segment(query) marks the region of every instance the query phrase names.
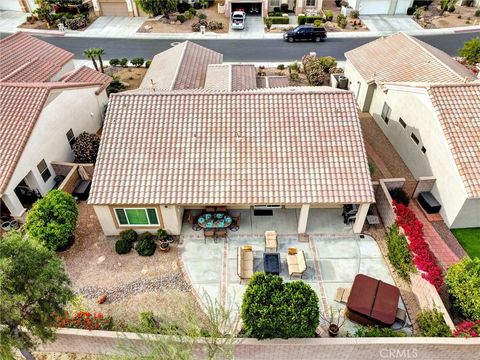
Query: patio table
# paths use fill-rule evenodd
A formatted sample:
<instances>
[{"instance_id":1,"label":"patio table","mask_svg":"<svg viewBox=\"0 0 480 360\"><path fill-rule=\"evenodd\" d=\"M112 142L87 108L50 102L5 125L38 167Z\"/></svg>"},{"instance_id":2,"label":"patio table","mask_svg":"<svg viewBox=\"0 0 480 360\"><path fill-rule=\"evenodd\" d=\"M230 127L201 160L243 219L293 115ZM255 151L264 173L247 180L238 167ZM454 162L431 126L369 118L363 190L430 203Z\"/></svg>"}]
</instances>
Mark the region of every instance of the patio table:
<instances>
[{"instance_id":1,"label":"patio table","mask_svg":"<svg viewBox=\"0 0 480 360\"><path fill-rule=\"evenodd\" d=\"M206 229L224 229L229 227L232 223L232 218L229 214L220 212L221 213L207 213L203 214L198 218L197 222L200 227Z\"/></svg>"},{"instance_id":2,"label":"patio table","mask_svg":"<svg viewBox=\"0 0 480 360\"><path fill-rule=\"evenodd\" d=\"M264 270L265 274L268 274L279 275L281 271L281 264L280 253L265 253L263 254L264 266Z\"/></svg>"}]
</instances>

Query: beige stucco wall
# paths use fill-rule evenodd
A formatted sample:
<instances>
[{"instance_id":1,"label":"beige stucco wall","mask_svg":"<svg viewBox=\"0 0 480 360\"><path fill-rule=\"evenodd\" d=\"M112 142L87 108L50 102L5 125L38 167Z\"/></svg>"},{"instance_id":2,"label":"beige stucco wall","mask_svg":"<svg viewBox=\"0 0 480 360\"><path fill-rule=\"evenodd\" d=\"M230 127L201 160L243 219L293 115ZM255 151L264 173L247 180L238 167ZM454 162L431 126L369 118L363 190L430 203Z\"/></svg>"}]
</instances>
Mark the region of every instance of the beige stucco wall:
<instances>
[{"instance_id":1,"label":"beige stucco wall","mask_svg":"<svg viewBox=\"0 0 480 360\"><path fill-rule=\"evenodd\" d=\"M53 161L73 161L73 155L66 136L69 129L73 130L75 136L79 135L82 131L95 132L101 127L103 110L104 105L107 101L107 96L104 90L99 96L95 95L97 86L65 90L55 90L51 92L46 104L32 132L4 194L12 197L15 188L21 180L25 178L31 170L31 175L28 179L29 185L44 194L53 187L54 183L55 172L50 164ZM52 175L46 183L42 178L37 168L42 159L44 159ZM14 213L20 209L10 210L14 216L21 215Z\"/></svg>"},{"instance_id":2,"label":"beige stucco wall","mask_svg":"<svg viewBox=\"0 0 480 360\"><path fill-rule=\"evenodd\" d=\"M385 93L378 87L373 96L370 111L377 123L416 178L423 176L434 176L436 180L432 193L442 205L441 214L448 226L452 226L460 212L467 198L466 191L437 118L434 114L434 110L428 96L423 92L415 93L394 88ZM385 100L392 110L388 126L381 118L381 114ZM462 226L475 226L475 219L471 216L462 220ZM411 138L412 131L420 141L417 146ZM404 129L398 121L401 116L408 126ZM425 154L420 150L423 145L427 150ZM476 226L480 225L477 221Z\"/></svg>"},{"instance_id":3,"label":"beige stucco wall","mask_svg":"<svg viewBox=\"0 0 480 360\"><path fill-rule=\"evenodd\" d=\"M348 78L349 82L349 90L353 92L358 104L361 111L368 111L370 104L371 90L369 93L369 88L372 89L375 85L373 84L369 86L365 80L360 74L354 67L351 62L347 59L345 67L344 75Z\"/></svg>"},{"instance_id":4,"label":"beige stucco wall","mask_svg":"<svg viewBox=\"0 0 480 360\"><path fill-rule=\"evenodd\" d=\"M162 205L160 207L164 225L165 230L170 234L176 235L180 235L182 226L183 214L183 207L174 205Z\"/></svg>"},{"instance_id":5,"label":"beige stucco wall","mask_svg":"<svg viewBox=\"0 0 480 360\"><path fill-rule=\"evenodd\" d=\"M94 205L93 207L99 221L101 225L103 231L106 236L114 236L119 234L121 230L117 228L115 223L111 212L109 207L107 206Z\"/></svg>"},{"instance_id":6,"label":"beige stucco wall","mask_svg":"<svg viewBox=\"0 0 480 360\"><path fill-rule=\"evenodd\" d=\"M467 199L462 206L457 216L451 225L451 228L480 227L480 198L476 198L474 199Z\"/></svg>"},{"instance_id":7,"label":"beige stucco wall","mask_svg":"<svg viewBox=\"0 0 480 360\"><path fill-rule=\"evenodd\" d=\"M69 72L73 71L75 68L75 66L73 60L70 60L70 61L63 65L61 69L49 80L52 81L58 81L65 75Z\"/></svg>"}]
</instances>

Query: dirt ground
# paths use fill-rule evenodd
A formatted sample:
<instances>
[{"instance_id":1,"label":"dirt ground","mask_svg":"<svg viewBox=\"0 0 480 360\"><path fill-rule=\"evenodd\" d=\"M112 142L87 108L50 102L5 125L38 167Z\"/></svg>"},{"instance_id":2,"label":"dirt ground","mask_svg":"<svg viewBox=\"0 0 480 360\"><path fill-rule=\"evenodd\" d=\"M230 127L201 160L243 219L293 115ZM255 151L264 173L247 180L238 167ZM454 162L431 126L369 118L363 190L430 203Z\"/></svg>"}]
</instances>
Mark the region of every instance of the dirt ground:
<instances>
[{"instance_id":1,"label":"dirt ground","mask_svg":"<svg viewBox=\"0 0 480 360\"><path fill-rule=\"evenodd\" d=\"M453 13L446 11L441 16L440 5L440 0L434 0L434 1L425 12L423 17L419 19L414 18L423 28L441 28L460 27L476 25L480 25L480 17L475 17L475 11L479 9L475 7L469 7L456 5Z\"/></svg>"},{"instance_id":2,"label":"dirt ground","mask_svg":"<svg viewBox=\"0 0 480 360\"><path fill-rule=\"evenodd\" d=\"M193 19L187 20L181 24L171 24L165 23L160 20L148 20L144 22L137 32L160 33L187 33L192 32L192 24L198 22L198 17L194 17ZM213 3L209 8L197 10L197 14L202 13L207 15L207 21L215 21L223 23L223 29L219 30L215 30L212 32L223 33L227 33L229 30L229 25L228 18L223 14L219 14L217 8L217 3ZM151 29L145 29L145 26L151 26Z\"/></svg>"},{"instance_id":3,"label":"dirt ground","mask_svg":"<svg viewBox=\"0 0 480 360\"><path fill-rule=\"evenodd\" d=\"M131 90L139 88L140 85L148 69L144 67L139 68L133 67L124 68L120 67L114 67L110 66L104 70L109 75L118 77L123 83L128 84L127 88L124 90Z\"/></svg>"},{"instance_id":4,"label":"dirt ground","mask_svg":"<svg viewBox=\"0 0 480 360\"><path fill-rule=\"evenodd\" d=\"M119 255L115 252L115 239L105 237L92 207L81 201L79 205L79 219L77 224L76 239L72 247L59 255L63 259L74 289L89 288L99 288L103 291L117 291L130 283L141 281L154 281L166 276L177 275L179 279L184 279L179 267L176 243L171 245L171 249L167 254L157 250L153 256L147 257L139 256L133 248L129 254ZM85 296L81 296L81 307L86 310L100 312L110 315L116 320L121 320L127 323L136 321L140 312L149 310L159 315L176 315L176 311L182 304L196 304L196 300L192 292L180 287L176 289L176 283L169 287L153 291L148 287L142 292L122 292L122 296L100 305L96 304L96 297L89 299Z\"/></svg>"}]
</instances>

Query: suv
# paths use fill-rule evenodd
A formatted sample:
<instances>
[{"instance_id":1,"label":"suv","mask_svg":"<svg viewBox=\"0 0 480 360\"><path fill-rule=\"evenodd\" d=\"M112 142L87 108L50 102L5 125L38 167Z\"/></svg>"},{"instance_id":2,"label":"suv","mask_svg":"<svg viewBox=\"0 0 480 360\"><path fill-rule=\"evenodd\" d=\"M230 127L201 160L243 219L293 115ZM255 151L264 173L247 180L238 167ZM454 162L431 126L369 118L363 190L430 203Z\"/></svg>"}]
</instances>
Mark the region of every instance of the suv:
<instances>
[{"instance_id":1,"label":"suv","mask_svg":"<svg viewBox=\"0 0 480 360\"><path fill-rule=\"evenodd\" d=\"M284 33L283 38L285 40L291 42L298 40L309 40L317 42L324 41L327 37L327 33L324 27L315 27L311 24L307 24L305 25L301 25L292 30L290 30Z\"/></svg>"}]
</instances>

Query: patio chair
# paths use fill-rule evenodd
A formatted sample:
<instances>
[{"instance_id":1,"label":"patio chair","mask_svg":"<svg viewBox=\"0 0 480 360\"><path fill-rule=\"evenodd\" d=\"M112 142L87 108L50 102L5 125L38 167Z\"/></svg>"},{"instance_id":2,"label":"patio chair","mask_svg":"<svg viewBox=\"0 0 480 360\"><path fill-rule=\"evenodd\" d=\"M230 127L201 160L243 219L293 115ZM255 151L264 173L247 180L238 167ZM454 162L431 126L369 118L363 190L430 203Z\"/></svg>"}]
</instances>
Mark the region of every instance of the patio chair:
<instances>
[{"instance_id":1,"label":"patio chair","mask_svg":"<svg viewBox=\"0 0 480 360\"><path fill-rule=\"evenodd\" d=\"M242 279L250 279L253 275L253 250L252 245L245 245L237 248L237 275L240 277L240 283Z\"/></svg>"},{"instance_id":2,"label":"patio chair","mask_svg":"<svg viewBox=\"0 0 480 360\"><path fill-rule=\"evenodd\" d=\"M290 279L293 276L300 276L300 278L303 278L303 275L307 269L305 256L303 250L299 250L295 248L288 248L287 262Z\"/></svg>"},{"instance_id":3,"label":"patio chair","mask_svg":"<svg viewBox=\"0 0 480 360\"><path fill-rule=\"evenodd\" d=\"M227 237L227 230L225 229L217 229L219 230L215 230L215 240L219 239L226 239Z\"/></svg>"},{"instance_id":4,"label":"patio chair","mask_svg":"<svg viewBox=\"0 0 480 360\"><path fill-rule=\"evenodd\" d=\"M202 228L198 223L198 217L200 216L195 216L191 213L189 213L187 221L191 225L193 230L196 231L198 231L202 229Z\"/></svg>"},{"instance_id":5,"label":"patio chair","mask_svg":"<svg viewBox=\"0 0 480 360\"><path fill-rule=\"evenodd\" d=\"M270 230L265 232L265 252L277 252L278 245L277 240L277 232L273 230Z\"/></svg>"},{"instance_id":6,"label":"patio chair","mask_svg":"<svg viewBox=\"0 0 480 360\"><path fill-rule=\"evenodd\" d=\"M229 227L229 231L230 230L233 232L235 232L239 230L239 228L241 217L241 212L237 217L233 216L232 217L232 223Z\"/></svg>"},{"instance_id":7,"label":"patio chair","mask_svg":"<svg viewBox=\"0 0 480 360\"><path fill-rule=\"evenodd\" d=\"M206 245L207 238L212 239L213 239L216 244L215 230L211 229L204 229L204 237L205 243Z\"/></svg>"}]
</instances>

